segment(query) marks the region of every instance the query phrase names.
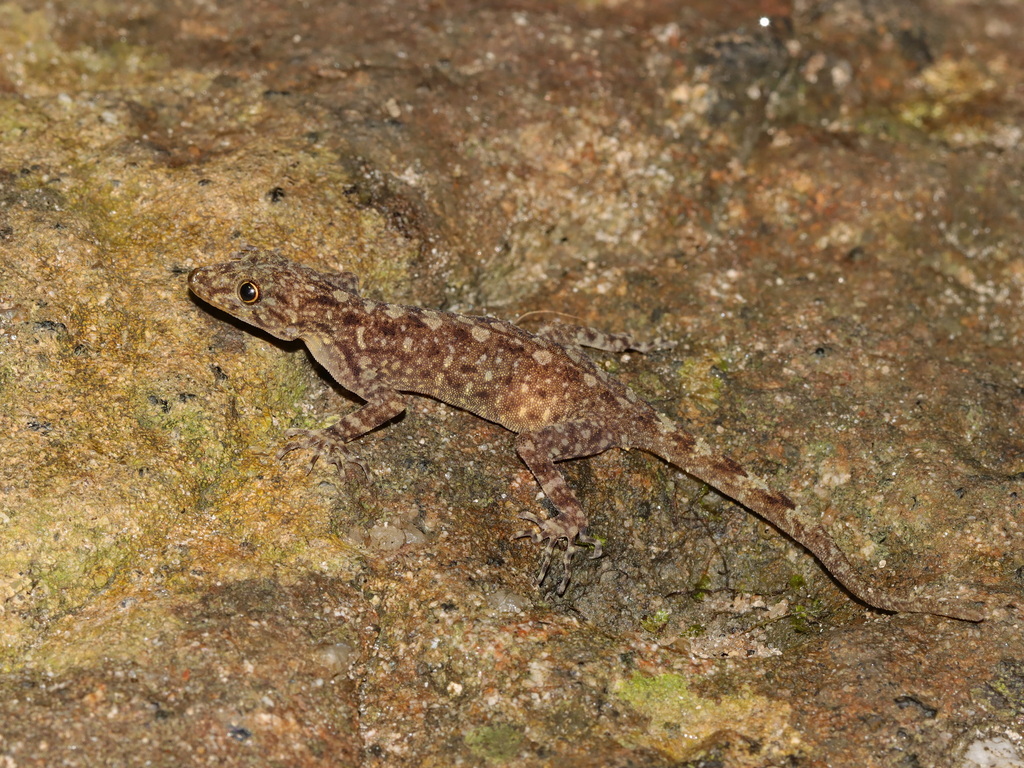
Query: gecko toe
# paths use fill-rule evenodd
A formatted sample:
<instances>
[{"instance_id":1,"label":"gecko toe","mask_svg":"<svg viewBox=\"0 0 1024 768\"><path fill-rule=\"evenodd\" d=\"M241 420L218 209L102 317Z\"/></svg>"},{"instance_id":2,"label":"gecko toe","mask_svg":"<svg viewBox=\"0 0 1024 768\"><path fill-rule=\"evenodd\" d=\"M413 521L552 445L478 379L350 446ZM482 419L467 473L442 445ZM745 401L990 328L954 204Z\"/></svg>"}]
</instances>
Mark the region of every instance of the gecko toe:
<instances>
[{"instance_id":1,"label":"gecko toe","mask_svg":"<svg viewBox=\"0 0 1024 768\"><path fill-rule=\"evenodd\" d=\"M308 447L303 440L298 439L294 439L288 441L276 454L276 459L281 462L291 453ZM307 475L311 473L319 457L319 452L314 452L310 460L306 470ZM301 430L294 430L296 432Z\"/></svg>"},{"instance_id":2,"label":"gecko toe","mask_svg":"<svg viewBox=\"0 0 1024 768\"><path fill-rule=\"evenodd\" d=\"M535 515L528 513L521 513L518 517L538 527L537 530L527 529L522 529L514 533L511 538L514 540L521 538L529 538L533 543L538 544L542 543L546 537L543 532L544 528L542 521L538 519Z\"/></svg>"},{"instance_id":3,"label":"gecko toe","mask_svg":"<svg viewBox=\"0 0 1024 768\"><path fill-rule=\"evenodd\" d=\"M572 559L581 546L592 547L591 559L601 557L602 547L599 541L585 532L587 528L582 528L568 521L564 516L558 515L551 518L541 519L531 513L524 512L518 517L537 526L537 530L520 530L514 534L512 538L529 538L535 543L543 545L540 568L536 581L538 585L543 584L549 572L556 548L561 541L565 540L565 549L561 557L563 575L555 590L559 597L565 593L572 576Z\"/></svg>"},{"instance_id":4,"label":"gecko toe","mask_svg":"<svg viewBox=\"0 0 1024 768\"><path fill-rule=\"evenodd\" d=\"M311 468L319 454L315 440L315 434L306 429L290 429L285 432L285 437L289 439L280 449L276 455L277 460L282 460L289 454L295 451L305 449L310 449L314 451L314 457L311 463Z\"/></svg>"},{"instance_id":5,"label":"gecko toe","mask_svg":"<svg viewBox=\"0 0 1024 768\"><path fill-rule=\"evenodd\" d=\"M552 540L544 547L541 558L541 565L536 580L538 586L542 585L546 578L552 561L554 547L554 543Z\"/></svg>"},{"instance_id":6,"label":"gecko toe","mask_svg":"<svg viewBox=\"0 0 1024 768\"><path fill-rule=\"evenodd\" d=\"M364 460L354 455L350 455L349 459L345 464L345 477L352 480L359 479L365 481L369 479L369 471L368 466Z\"/></svg>"},{"instance_id":7,"label":"gecko toe","mask_svg":"<svg viewBox=\"0 0 1024 768\"><path fill-rule=\"evenodd\" d=\"M334 466L338 472L346 481L365 480L369 478L368 467L362 459L343 448L338 446L331 452L326 460Z\"/></svg>"},{"instance_id":8,"label":"gecko toe","mask_svg":"<svg viewBox=\"0 0 1024 768\"><path fill-rule=\"evenodd\" d=\"M300 442L296 440L290 440L282 446L276 453L275 458L279 461L283 460L288 454L302 447Z\"/></svg>"},{"instance_id":9,"label":"gecko toe","mask_svg":"<svg viewBox=\"0 0 1024 768\"><path fill-rule=\"evenodd\" d=\"M533 543L538 544L542 543L544 539L538 531L524 529L516 532L511 537L513 540L521 538L529 538Z\"/></svg>"},{"instance_id":10,"label":"gecko toe","mask_svg":"<svg viewBox=\"0 0 1024 768\"><path fill-rule=\"evenodd\" d=\"M572 571L571 566L573 557L578 547L570 541L569 541L562 557L563 575L561 580L555 592L560 596L564 594L570 581Z\"/></svg>"},{"instance_id":11,"label":"gecko toe","mask_svg":"<svg viewBox=\"0 0 1024 768\"><path fill-rule=\"evenodd\" d=\"M581 532L577 536L577 541L583 545L592 547L593 550L589 556L589 559L597 559L601 557L603 552L602 543L597 539L587 534Z\"/></svg>"}]
</instances>

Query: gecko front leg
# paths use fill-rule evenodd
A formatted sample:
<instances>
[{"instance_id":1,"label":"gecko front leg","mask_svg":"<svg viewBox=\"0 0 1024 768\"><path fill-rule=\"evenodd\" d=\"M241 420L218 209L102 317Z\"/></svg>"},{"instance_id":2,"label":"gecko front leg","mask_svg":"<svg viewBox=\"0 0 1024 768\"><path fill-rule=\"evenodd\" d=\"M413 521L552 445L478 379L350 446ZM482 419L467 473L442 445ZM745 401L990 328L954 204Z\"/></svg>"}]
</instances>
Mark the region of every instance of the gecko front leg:
<instances>
[{"instance_id":1,"label":"gecko front leg","mask_svg":"<svg viewBox=\"0 0 1024 768\"><path fill-rule=\"evenodd\" d=\"M313 454L309 467L310 471L321 456L346 476L352 467L357 467L366 475L366 468L363 462L349 450L345 444L394 418L404 411L406 406L404 398L394 391L382 391L367 396L367 402L356 410L346 415L330 427L318 430L292 429L285 433L290 439L276 455L280 460L293 450L310 450Z\"/></svg>"},{"instance_id":2,"label":"gecko front leg","mask_svg":"<svg viewBox=\"0 0 1024 768\"><path fill-rule=\"evenodd\" d=\"M571 576L571 561L580 544L593 547L591 558L601 557L601 544L588 534L587 515L553 462L595 455L619 444L617 436L609 430L593 422L576 421L554 424L535 431L520 433L515 442L516 450L558 512L553 517L542 519L530 513L523 513L519 517L536 525L537 531L524 530L514 534L513 538L529 537L535 543L544 544L540 570L537 579L539 585L546 578L557 543L564 539L567 546L562 558L563 576L555 592L560 595L564 594Z\"/></svg>"}]
</instances>

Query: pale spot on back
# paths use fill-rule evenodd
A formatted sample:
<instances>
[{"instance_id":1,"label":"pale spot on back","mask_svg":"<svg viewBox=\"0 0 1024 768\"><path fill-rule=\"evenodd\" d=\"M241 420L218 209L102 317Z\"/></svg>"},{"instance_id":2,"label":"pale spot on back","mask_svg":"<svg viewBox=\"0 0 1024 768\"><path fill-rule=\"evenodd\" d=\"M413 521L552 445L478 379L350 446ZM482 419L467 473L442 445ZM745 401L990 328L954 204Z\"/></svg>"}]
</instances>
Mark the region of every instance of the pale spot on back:
<instances>
[{"instance_id":1,"label":"pale spot on back","mask_svg":"<svg viewBox=\"0 0 1024 768\"><path fill-rule=\"evenodd\" d=\"M435 331L442 327L444 321L442 317L438 312L431 310L425 310L422 314L421 320L432 330Z\"/></svg>"}]
</instances>

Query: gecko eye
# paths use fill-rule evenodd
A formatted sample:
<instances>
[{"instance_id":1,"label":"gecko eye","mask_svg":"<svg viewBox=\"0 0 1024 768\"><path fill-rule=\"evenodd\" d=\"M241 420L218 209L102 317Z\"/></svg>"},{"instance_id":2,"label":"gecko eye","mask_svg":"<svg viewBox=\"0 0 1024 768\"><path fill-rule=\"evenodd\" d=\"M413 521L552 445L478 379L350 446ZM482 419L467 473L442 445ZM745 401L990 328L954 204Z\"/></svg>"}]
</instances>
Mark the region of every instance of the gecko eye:
<instances>
[{"instance_id":1,"label":"gecko eye","mask_svg":"<svg viewBox=\"0 0 1024 768\"><path fill-rule=\"evenodd\" d=\"M245 304L250 305L259 301L261 297L261 293L258 285L250 281L245 281L239 285L237 292L239 299Z\"/></svg>"}]
</instances>

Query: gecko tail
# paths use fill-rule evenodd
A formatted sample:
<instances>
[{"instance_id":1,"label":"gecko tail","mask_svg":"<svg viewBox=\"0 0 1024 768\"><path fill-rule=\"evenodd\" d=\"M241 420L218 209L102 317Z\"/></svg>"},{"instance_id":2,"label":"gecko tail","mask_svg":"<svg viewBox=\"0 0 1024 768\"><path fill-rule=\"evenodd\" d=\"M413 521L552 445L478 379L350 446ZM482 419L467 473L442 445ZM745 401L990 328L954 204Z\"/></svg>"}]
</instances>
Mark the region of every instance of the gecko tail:
<instances>
[{"instance_id":1,"label":"gecko tail","mask_svg":"<svg viewBox=\"0 0 1024 768\"><path fill-rule=\"evenodd\" d=\"M763 479L746 471L733 459L715 452L701 439L681 429L660 422L647 433L649 439L638 441L636 447L659 456L747 508L811 552L831 576L859 601L880 610L897 613L925 613L974 622L983 621L986 615L963 596L946 598L900 593L876 587L866 581L822 525L808 522L802 509L785 495L770 488Z\"/></svg>"}]
</instances>

